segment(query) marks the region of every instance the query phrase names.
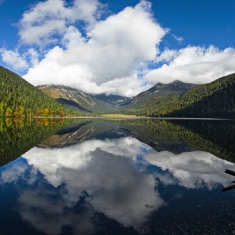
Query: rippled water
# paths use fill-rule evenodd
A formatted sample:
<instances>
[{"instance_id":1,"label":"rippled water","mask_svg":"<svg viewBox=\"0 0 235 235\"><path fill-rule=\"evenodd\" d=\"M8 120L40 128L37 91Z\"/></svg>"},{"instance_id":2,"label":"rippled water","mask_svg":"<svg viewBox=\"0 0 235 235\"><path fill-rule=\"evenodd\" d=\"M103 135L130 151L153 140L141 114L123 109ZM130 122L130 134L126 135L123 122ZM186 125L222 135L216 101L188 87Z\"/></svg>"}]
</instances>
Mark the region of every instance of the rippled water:
<instances>
[{"instance_id":1,"label":"rippled water","mask_svg":"<svg viewBox=\"0 0 235 235\"><path fill-rule=\"evenodd\" d=\"M0 168L0 197L1 205L0 234L172 234L230 234L235 233L235 191L230 190L224 192L220 191L234 184L235 176L224 173L225 169L235 170L234 131L234 122L206 121L187 121L178 122L151 120L126 121L122 120L81 120L64 128L35 146L22 155ZM7 138L3 129L1 133L1 137ZM9 133L14 137L14 133L8 128ZM13 144L8 141L6 145Z\"/></svg>"}]
</instances>

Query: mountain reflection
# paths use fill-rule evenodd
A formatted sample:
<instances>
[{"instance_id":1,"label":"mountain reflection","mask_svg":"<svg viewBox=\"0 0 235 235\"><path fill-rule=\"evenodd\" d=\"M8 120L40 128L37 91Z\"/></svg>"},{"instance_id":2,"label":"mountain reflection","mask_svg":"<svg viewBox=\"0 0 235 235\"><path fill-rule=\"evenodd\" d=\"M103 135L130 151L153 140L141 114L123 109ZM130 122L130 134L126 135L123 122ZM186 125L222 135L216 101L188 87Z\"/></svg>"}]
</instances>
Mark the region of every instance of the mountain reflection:
<instances>
[{"instance_id":1,"label":"mountain reflection","mask_svg":"<svg viewBox=\"0 0 235 235\"><path fill-rule=\"evenodd\" d=\"M113 234L137 233L152 234L146 227L149 221L161 221L161 216L167 210L174 214L172 203L191 200L190 192L211 192L220 188L227 187L234 177L224 173L225 168L235 171L235 165L228 161L221 159L210 153L194 149L175 136L171 139L164 137L160 138L161 134L153 138L146 134L141 134L138 128L117 123L110 123L103 128L104 123L94 124L90 121L83 124L76 125L60 131L27 152L20 158L0 169L0 186L9 185L16 187L17 193L17 207L13 210L18 210L22 220L37 230L46 234L107 234L115 228L119 228ZM103 230L108 224L112 227L108 230ZM189 214L195 213L191 208ZM202 199L206 201L207 196Z\"/></svg>"}]
</instances>

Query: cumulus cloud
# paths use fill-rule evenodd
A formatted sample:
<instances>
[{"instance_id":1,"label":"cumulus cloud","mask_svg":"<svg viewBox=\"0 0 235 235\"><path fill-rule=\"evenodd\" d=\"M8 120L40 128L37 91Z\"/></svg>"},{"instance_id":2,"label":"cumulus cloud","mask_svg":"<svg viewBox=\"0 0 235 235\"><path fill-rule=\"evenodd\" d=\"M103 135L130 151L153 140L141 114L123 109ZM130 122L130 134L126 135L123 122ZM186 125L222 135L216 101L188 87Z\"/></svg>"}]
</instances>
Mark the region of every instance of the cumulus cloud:
<instances>
[{"instance_id":1,"label":"cumulus cloud","mask_svg":"<svg viewBox=\"0 0 235 235\"><path fill-rule=\"evenodd\" d=\"M9 65L17 71L23 71L27 69L31 66L34 66L38 64L40 55L34 48L30 48L25 51L26 52L20 53L17 48L15 51L9 50L8 50L5 48L0 48L0 52L2 55L2 61Z\"/></svg>"},{"instance_id":2,"label":"cumulus cloud","mask_svg":"<svg viewBox=\"0 0 235 235\"><path fill-rule=\"evenodd\" d=\"M90 25L94 24L99 15L99 13L103 5L96 0L74 0L73 5L69 7L64 0L48 0L44 2L39 2L33 7L24 13L21 19L18 24L19 28L19 35L22 43L43 45L54 42L59 41L54 35L64 34L68 25L72 24L79 20L83 20Z\"/></svg>"},{"instance_id":3,"label":"cumulus cloud","mask_svg":"<svg viewBox=\"0 0 235 235\"><path fill-rule=\"evenodd\" d=\"M210 82L220 77L235 72L235 67L233 62L235 59L235 48L228 48L221 50L213 46L206 48L198 46L189 46L178 51L167 49L167 48L154 60L157 62L161 62L164 64L158 68L150 71L145 75L145 79L148 80L151 84L155 84L157 82L169 83L175 80L180 80L185 82L196 83L201 84Z\"/></svg>"},{"instance_id":4,"label":"cumulus cloud","mask_svg":"<svg viewBox=\"0 0 235 235\"><path fill-rule=\"evenodd\" d=\"M31 10L25 13L20 23L21 27L20 35L22 41L29 44L32 43L53 42L60 39L60 43L49 50L41 61L30 69L24 76L26 80L35 85L50 83L69 85L90 93L106 93L121 94L129 96L135 95L142 90L141 84L143 83L139 77L140 71L147 66L147 62L153 60L158 52L157 47L168 30L162 28L154 19L151 12L151 6L147 1L142 1L134 7L128 7L116 14L111 15L102 21L98 21L94 16L99 12L98 1L75 1L73 8L63 5L61 1L55 9L47 7L52 1L48 1L39 3ZM81 8L82 4L89 4L94 7L88 12L82 14L78 17L72 18L70 11L74 11ZM87 20L88 25L85 29L85 36L73 23L80 20ZM54 30L49 26L53 24ZM89 9L84 5L84 9ZM84 15L89 15L88 19ZM37 33L33 33L34 29Z\"/></svg>"},{"instance_id":5,"label":"cumulus cloud","mask_svg":"<svg viewBox=\"0 0 235 235\"><path fill-rule=\"evenodd\" d=\"M0 52L2 55L2 61L8 64L13 68L18 71L20 71L28 68L28 64L25 58L17 51L8 50L4 48L2 48L1 50L0 48Z\"/></svg>"},{"instance_id":6,"label":"cumulus cloud","mask_svg":"<svg viewBox=\"0 0 235 235\"><path fill-rule=\"evenodd\" d=\"M177 51L175 50L171 50L167 48L164 51L155 58L155 63L164 62L168 62L172 61L174 57L177 53Z\"/></svg>"},{"instance_id":7,"label":"cumulus cloud","mask_svg":"<svg viewBox=\"0 0 235 235\"><path fill-rule=\"evenodd\" d=\"M68 4L65 0L47 0L38 2L28 10L24 12L18 23L20 43L17 50L11 50L1 49L2 60L14 69L24 71L24 78L33 85L54 84L67 85L89 93L97 94L101 93L125 95L131 97L149 88L158 82L167 83L177 80L193 83L208 83L220 77L234 72L235 48L228 48L221 50L212 45L207 48L200 46L188 46L179 50L171 49L159 50L159 46L170 29L163 28L154 17L151 11L151 4L146 0L141 0L135 7L128 7L115 14L110 14L105 6L97 0L74 0ZM173 38L180 44L185 38L172 34ZM20 53L22 45L26 52ZM151 69L153 64L155 69Z\"/></svg>"},{"instance_id":8,"label":"cumulus cloud","mask_svg":"<svg viewBox=\"0 0 235 235\"><path fill-rule=\"evenodd\" d=\"M40 57L39 53L35 50L36 49L30 48L27 53L27 57L28 56L31 63L31 65L35 66L36 65L39 63L39 55Z\"/></svg>"}]
</instances>

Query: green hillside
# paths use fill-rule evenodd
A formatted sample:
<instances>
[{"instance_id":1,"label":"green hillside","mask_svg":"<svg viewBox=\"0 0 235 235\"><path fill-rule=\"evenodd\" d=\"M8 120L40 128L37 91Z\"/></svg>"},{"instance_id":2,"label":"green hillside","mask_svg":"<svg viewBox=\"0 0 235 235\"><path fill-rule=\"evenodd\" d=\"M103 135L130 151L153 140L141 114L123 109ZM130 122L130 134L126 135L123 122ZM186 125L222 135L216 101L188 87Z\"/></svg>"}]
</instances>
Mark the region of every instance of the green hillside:
<instances>
[{"instance_id":1,"label":"green hillside","mask_svg":"<svg viewBox=\"0 0 235 235\"><path fill-rule=\"evenodd\" d=\"M199 117L218 118L235 118L235 73L230 75L222 77L211 83L199 86L192 89L185 93L180 99L179 105L178 105L177 109L172 111L171 116L187 116L196 117L201 118Z\"/></svg>"},{"instance_id":2,"label":"green hillside","mask_svg":"<svg viewBox=\"0 0 235 235\"><path fill-rule=\"evenodd\" d=\"M195 87L191 89L181 96L172 94L168 96L163 96L157 97L145 103L137 108L128 110L127 113L140 115L153 116L184 117L207 118L235 118L235 73L227 76L220 78L213 82Z\"/></svg>"},{"instance_id":3,"label":"green hillside","mask_svg":"<svg viewBox=\"0 0 235 235\"><path fill-rule=\"evenodd\" d=\"M150 100L143 104L138 107L134 108L130 108L126 110L122 110L127 114L128 114L140 116L149 116L162 117L168 114L173 110L174 110L179 101L180 96L176 94L170 94L172 95L164 96L160 96Z\"/></svg>"},{"instance_id":4,"label":"green hillside","mask_svg":"<svg viewBox=\"0 0 235 235\"><path fill-rule=\"evenodd\" d=\"M173 82L168 84L166 84L158 83L146 91L143 92L134 97L128 104L126 108L130 109L137 108L148 101L158 97L171 95L172 94L181 95L183 94L190 89L197 86L196 84L186 83L177 80Z\"/></svg>"},{"instance_id":5,"label":"green hillside","mask_svg":"<svg viewBox=\"0 0 235 235\"><path fill-rule=\"evenodd\" d=\"M80 114L74 112L60 104L30 84L18 75L8 70L1 66L0 67L0 91L1 89L0 98L0 116L14 117L39 116L57 116L76 115Z\"/></svg>"}]
</instances>

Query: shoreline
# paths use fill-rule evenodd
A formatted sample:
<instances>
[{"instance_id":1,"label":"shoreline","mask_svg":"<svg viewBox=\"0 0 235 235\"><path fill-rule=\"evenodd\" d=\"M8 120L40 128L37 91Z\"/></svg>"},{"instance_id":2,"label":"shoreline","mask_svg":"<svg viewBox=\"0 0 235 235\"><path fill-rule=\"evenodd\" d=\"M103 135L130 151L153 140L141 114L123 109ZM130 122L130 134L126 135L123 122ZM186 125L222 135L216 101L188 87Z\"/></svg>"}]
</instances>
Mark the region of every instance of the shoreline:
<instances>
[{"instance_id":1,"label":"shoreline","mask_svg":"<svg viewBox=\"0 0 235 235\"><path fill-rule=\"evenodd\" d=\"M104 115L102 116L74 116L56 117L50 117L41 116L33 117L0 117L2 119L10 118L15 119L30 119L28 118L37 119L60 119L64 118L69 119L135 119L158 120L202 120L221 121L235 121L235 119L216 118L197 118L179 117L147 117L143 116L127 115L113 115L115 116L108 115Z\"/></svg>"}]
</instances>

